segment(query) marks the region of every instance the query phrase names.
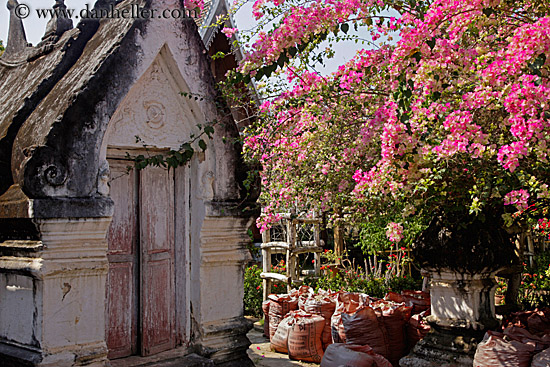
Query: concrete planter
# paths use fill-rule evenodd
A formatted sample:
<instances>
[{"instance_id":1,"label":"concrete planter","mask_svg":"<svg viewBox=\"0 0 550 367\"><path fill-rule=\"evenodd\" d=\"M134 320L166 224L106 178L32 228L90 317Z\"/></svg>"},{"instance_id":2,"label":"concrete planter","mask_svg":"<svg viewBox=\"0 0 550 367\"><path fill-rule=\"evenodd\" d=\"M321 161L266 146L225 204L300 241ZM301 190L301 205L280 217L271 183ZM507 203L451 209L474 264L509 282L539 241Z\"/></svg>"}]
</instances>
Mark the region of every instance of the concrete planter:
<instances>
[{"instance_id":1,"label":"concrete planter","mask_svg":"<svg viewBox=\"0 0 550 367\"><path fill-rule=\"evenodd\" d=\"M466 274L446 269L436 270L430 268L431 284L431 316L427 317L432 329L429 335L418 343L409 355L400 360L400 367L417 367L472 366L477 345L481 340L486 330L497 327L498 323L495 317L495 292L497 284L495 280L495 271L485 272L478 274Z\"/></svg>"}]
</instances>

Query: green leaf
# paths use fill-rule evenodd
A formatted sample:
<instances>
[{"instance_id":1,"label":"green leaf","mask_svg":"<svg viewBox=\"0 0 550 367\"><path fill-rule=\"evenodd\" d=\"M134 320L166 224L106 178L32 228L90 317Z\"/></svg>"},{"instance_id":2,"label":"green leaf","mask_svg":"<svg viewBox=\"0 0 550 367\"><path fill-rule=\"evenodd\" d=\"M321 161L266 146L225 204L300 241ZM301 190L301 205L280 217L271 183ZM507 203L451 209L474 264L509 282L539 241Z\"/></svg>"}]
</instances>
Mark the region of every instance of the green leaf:
<instances>
[{"instance_id":1,"label":"green leaf","mask_svg":"<svg viewBox=\"0 0 550 367\"><path fill-rule=\"evenodd\" d=\"M347 33L349 30L349 24L345 23L344 22L341 26L342 31L347 34Z\"/></svg>"},{"instance_id":2,"label":"green leaf","mask_svg":"<svg viewBox=\"0 0 550 367\"><path fill-rule=\"evenodd\" d=\"M224 52L220 51L218 52L211 57L213 61L214 60L224 58L225 58L226 54Z\"/></svg>"},{"instance_id":3,"label":"green leaf","mask_svg":"<svg viewBox=\"0 0 550 367\"><path fill-rule=\"evenodd\" d=\"M434 101L435 101L439 100L441 96L441 92L437 91L433 93L432 96Z\"/></svg>"},{"instance_id":4,"label":"green leaf","mask_svg":"<svg viewBox=\"0 0 550 367\"><path fill-rule=\"evenodd\" d=\"M212 126L208 125L204 127L204 131L207 135L211 136L210 135L214 133L214 128Z\"/></svg>"},{"instance_id":5,"label":"green leaf","mask_svg":"<svg viewBox=\"0 0 550 367\"><path fill-rule=\"evenodd\" d=\"M189 151L193 152L193 148L192 148L190 143L188 142L183 144L182 143L181 150L185 152Z\"/></svg>"},{"instance_id":6,"label":"green leaf","mask_svg":"<svg viewBox=\"0 0 550 367\"><path fill-rule=\"evenodd\" d=\"M432 37L432 39L426 42L432 51L436 44L436 38L434 37Z\"/></svg>"},{"instance_id":7,"label":"green leaf","mask_svg":"<svg viewBox=\"0 0 550 367\"><path fill-rule=\"evenodd\" d=\"M293 57L297 54L298 50L296 47L293 46L288 49L288 53Z\"/></svg>"},{"instance_id":8,"label":"green leaf","mask_svg":"<svg viewBox=\"0 0 550 367\"><path fill-rule=\"evenodd\" d=\"M488 17L491 16L491 15L496 13L494 9L492 8L484 8L482 11L484 15Z\"/></svg>"},{"instance_id":9,"label":"green leaf","mask_svg":"<svg viewBox=\"0 0 550 367\"><path fill-rule=\"evenodd\" d=\"M207 146L204 140L200 139L198 143L199 147L201 148L203 152L206 150Z\"/></svg>"}]
</instances>

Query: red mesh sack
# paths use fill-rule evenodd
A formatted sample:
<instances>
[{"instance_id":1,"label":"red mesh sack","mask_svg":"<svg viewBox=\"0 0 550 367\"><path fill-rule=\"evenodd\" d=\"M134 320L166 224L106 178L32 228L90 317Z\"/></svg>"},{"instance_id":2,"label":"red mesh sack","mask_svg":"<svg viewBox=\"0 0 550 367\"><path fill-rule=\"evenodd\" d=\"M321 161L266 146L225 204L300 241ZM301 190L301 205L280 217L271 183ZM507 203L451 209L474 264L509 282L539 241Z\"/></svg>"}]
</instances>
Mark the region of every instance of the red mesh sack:
<instances>
[{"instance_id":1,"label":"red mesh sack","mask_svg":"<svg viewBox=\"0 0 550 367\"><path fill-rule=\"evenodd\" d=\"M288 340L288 356L292 359L317 363L321 362L323 355L323 349L321 339L322 332L326 321L321 316L309 314L302 311L298 311L291 314L294 319L294 323L289 331Z\"/></svg>"},{"instance_id":2,"label":"red mesh sack","mask_svg":"<svg viewBox=\"0 0 550 367\"><path fill-rule=\"evenodd\" d=\"M270 340L274 335L281 320L292 310L296 310L298 306L298 299L289 295L278 295L272 294L268 296L270 301L269 308L269 326Z\"/></svg>"},{"instance_id":3,"label":"red mesh sack","mask_svg":"<svg viewBox=\"0 0 550 367\"><path fill-rule=\"evenodd\" d=\"M321 367L338 367L342 366L365 367L392 367L391 363L381 355L375 353L370 346L366 345L365 346L349 344L336 343L328 346L321 362Z\"/></svg>"},{"instance_id":4,"label":"red mesh sack","mask_svg":"<svg viewBox=\"0 0 550 367\"><path fill-rule=\"evenodd\" d=\"M331 320L332 316L335 312L336 304L332 297L327 294L323 295L317 295L311 296L299 304L300 309L308 313L317 315L321 316L325 320L325 324L321 338L323 344L323 348L326 349L327 346L332 343L331 326Z\"/></svg>"},{"instance_id":5,"label":"red mesh sack","mask_svg":"<svg viewBox=\"0 0 550 367\"><path fill-rule=\"evenodd\" d=\"M550 333L550 308L543 309L536 309L533 313L528 316L527 321L527 327L529 331L533 334L538 335L542 335Z\"/></svg>"},{"instance_id":6,"label":"red mesh sack","mask_svg":"<svg viewBox=\"0 0 550 367\"><path fill-rule=\"evenodd\" d=\"M384 300L393 301L391 302L401 303L405 302L405 296L404 298L401 294L394 292L389 292L384 296Z\"/></svg>"},{"instance_id":7,"label":"red mesh sack","mask_svg":"<svg viewBox=\"0 0 550 367\"><path fill-rule=\"evenodd\" d=\"M546 367L550 366L550 348L549 348L535 355L532 361L531 366L532 367Z\"/></svg>"},{"instance_id":8,"label":"red mesh sack","mask_svg":"<svg viewBox=\"0 0 550 367\"><path fill-rule=\"evenodd\" d=\"M359 293L338 293L336 297L336 307L334 312L331 318L331 327L332 341L335 343L346 343L345 335L345 331L343 325L341 316L343 311L350 313L354 312L359 306L361 302L361 298Z\"/></svg>"},{"instance_id":9,"label":"red mesh sack","mask_svg":"<svg viewBox=\"0 0 550 367\"><path fill-rule=\"evenodd\" d=\"M262 310L264 314L263 334L266 338L270 338L269 325L269 309L270 301L268 298L268 300L262 302Z\"/></svg>"},{"instance_id":10,"label":"red mesh sack","mask_svg":"<svg viewBox=\"0 0 550 367\"><path fill-rule=\"evenodd\" d=\"M431 308L430 292L405 290L400 293L404 299L405 305L413 307L412 312L413 315L418 314Z\"/></svg>"},{"instance_id":11,"label":"red mesh sack","mask_svg":"<svg viewBox=\"0 0 550 367\"><path fill-rule=\"evenodd\" d=\"M534 354L535 347L515 340L506 340L503 333L488 331L483 340L478 346L474 358L474 366L479 367L529 367L532 355Z\"/></svg>"},{"instance_id":12,"label":"red mesh sack","mask_svg":"<svg viewBox=\"0 0 550 367\"><path fill-rule=\"evenodd\" d=\"M423 318L429 314L429 309L419 314L412 316L406 325L407 348L410 350L415 346L417 342L424 338L429 332L431 328L429 324Z\"/></svg>"},{"instance_id":13,"label":"red mesh sack","mask_svg":"<svg viewBox=\"0 0 550 367\"><path fill-rule=\"evenodd\" d=\"M529 344L535 346L535 353L541 352L543 350L550 347L550 334L542 336L538 336L531 333L526 329L517 326L513 326L503 330L503 334L509 339L519 341L525 344Z\"/></svg>"},{"instance_id":14,"label":"red mesh sack","mask_svg":"<svg viewBox=\"0 0 550 367\"><path fill-rule=\"evenodd\" d=\"M377 315L374 309L368 306L359 307L355 312L348 313L344 311L341 316L345 334L346 343L364 345L369 345L377 353L386 356L390 354L389 345L389 337L386 329Z\"/></svg>"},{"instance_id":15,"label":"red mesh sack","mask_svg":"<svg viewBox=\"0 0 550 367\"><path fill-rule=\"evenodd\" d=\"M412 307L408 307L403 304L397 304L387 301L376 301L370 303L370 306L364 305L360 307L353 313L342 312L342 322L344 327L345 339L347 343L365 345L371 346L374 351L388 359L394 366L398 366L398 360L406 354L405 327L411 316Z\"/></svg>"},{"instance_id":16,"label":"red mesh sack","mask_svg":"<svg viewBox=\"0 0 550 367\"><path fill-rule=\"evenodd\" d=\"M396 304L391 302L380 301L371 303L371 307L374 307L380 322L385 330L388 337L388 344L389 350L388 354L381 354L385 357L395 366L399 366L399 361L407 352L406 331L405 327L411 317L412 307L401 304Z\"/></svg>"}]
</instances>

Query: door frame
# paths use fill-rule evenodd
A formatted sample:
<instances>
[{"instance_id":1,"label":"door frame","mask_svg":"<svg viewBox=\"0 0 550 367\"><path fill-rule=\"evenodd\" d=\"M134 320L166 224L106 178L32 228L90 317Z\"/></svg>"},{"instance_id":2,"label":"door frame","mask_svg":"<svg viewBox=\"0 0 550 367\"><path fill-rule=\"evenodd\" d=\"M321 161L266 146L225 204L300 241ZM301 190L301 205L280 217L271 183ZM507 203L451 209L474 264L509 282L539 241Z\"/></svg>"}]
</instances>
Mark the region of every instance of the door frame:
<instances>
[{"instance_id":1,"label":"door frame","mask_svg":"<svg viewBox=\"0 0 550 367\"><path fill-rule=\"evenodd\" d=\"M190 161L188 165L174 169L173 178L173 189L174 199L173 208L174 228L173 265L172 269L174 298L174 318L173 322L174 346L187 349L190 345L191 327L191 314L190 310L191 290L190 246L191 240L191 212L190 208L192 199L190 195L191 189L191 171L193 166ZM127 153L134 157L140 154L155 154L165 152L165 150L151 148L146 153L143 149L108 147L106 156L109 161L114 160L132 162L127 159ZM141 346L141 320L138 320L138 337L137 350L133 355L140 354ZM138 295L138 313L142 313L141 295ZM108 325L109 317L106 298L106 329ZM142 259L137 259L139 265ZM109 357L114 359L123 357ZM141 243L138 248L141 252ZM139 202L137 211L139 214ZM138 278L142 277L141 273ZM137 178L139 182L139 174ZM141 279L137 280L141 283Z\"/></svg>"}]
</instances>

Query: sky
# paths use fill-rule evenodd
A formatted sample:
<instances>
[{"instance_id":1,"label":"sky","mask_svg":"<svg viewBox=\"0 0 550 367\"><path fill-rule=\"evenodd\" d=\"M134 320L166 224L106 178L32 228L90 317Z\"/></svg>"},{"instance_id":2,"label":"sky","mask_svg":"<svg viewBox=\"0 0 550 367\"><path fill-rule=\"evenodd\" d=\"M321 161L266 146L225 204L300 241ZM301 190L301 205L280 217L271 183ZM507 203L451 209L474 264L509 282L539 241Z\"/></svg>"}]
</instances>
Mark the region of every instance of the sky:
<instances>
[{"instance_id":1,"label":"sky","mask_svg":"<svg viewBox=\"0 0 550 367\"><path fill-rule=\"evenodd\" d=\"M36 45L41 39L44 34L45 29L48 19L40 19L36 13L36 9L51 8L55 2L54 0L19 0L20 4L27 5L30 10L30 14L23 22L28 42ZM334 58L328 61L326 67L318 69L324 74L328 74L353 56L357 49L361 47L353 43L349 42L335 45L336 54ZM240 8L238 13L234 17L239 29L249 29L255 25L254 19L251 15L253 2L249 2ZM6 6L6 0L3 0L3 4L0 4L0 40L3 40L5 47L7 39L9 20L9 12ZM76 14L88 4L90 8L93 7L94 0L66 0L65 3L68 8L76 9ZM79 20L73 18L73 25L76 26Z\"/></svg>"}]
</instances>

